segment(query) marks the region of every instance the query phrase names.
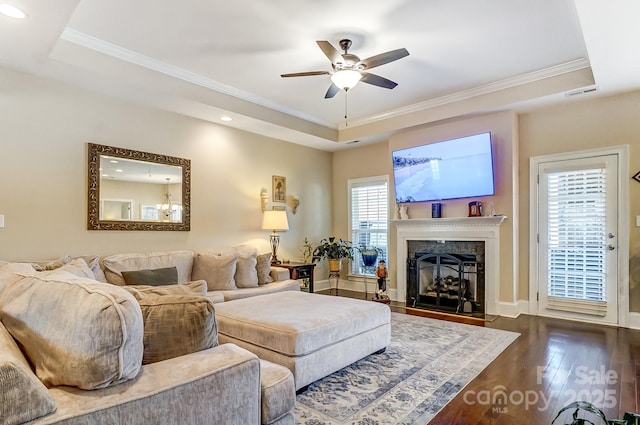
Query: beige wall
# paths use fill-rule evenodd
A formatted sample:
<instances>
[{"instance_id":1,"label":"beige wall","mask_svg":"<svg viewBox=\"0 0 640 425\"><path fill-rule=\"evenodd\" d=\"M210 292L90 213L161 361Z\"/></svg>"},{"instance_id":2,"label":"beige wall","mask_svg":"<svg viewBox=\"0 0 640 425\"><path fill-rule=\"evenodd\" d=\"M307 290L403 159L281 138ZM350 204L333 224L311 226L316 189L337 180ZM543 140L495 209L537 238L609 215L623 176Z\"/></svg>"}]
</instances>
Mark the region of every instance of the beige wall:
<instances>
[{"instance_id":1,"label":"beige wall","mask_svg":"<svg viewBox=\"0 0 640 425\"><path fill-rule=\"evenodd\" d=\"M640 91L610 97L578 99L560 106L549 107L520 115L520 180L519 187L522 194L520 198L521 224L519 233L520 263L520 272L519 299L528 299L529 247L529 157L536 156L614 146L629 145L629 178L640 169ZM628 194L621 194L628 197L630 216L629 238L630 242L630 311L640 312L640 230L635 225L635 216L640 214L640 184L631 180Z\"/></svg>"},{"instance_id":2,"label":"beige wall","mask_svg":"<svg viewBox=\"0 0 640 425\"><path fill-rule=\"evenodd\" d=\"M250 242L268 251L268 232L261 231L260 188L266 188L271 198L271 175L286 176L288 195L296 194L301 198L297 215L288 214L291 230L281 235L280 258L297 260L304 236L316 241L326 235L331 227L331 209L332 154L170 113L131 104L19 73L0 69L0 213L5 216L5 228L0 228L0 260L29 260L53 258L68 254L107 254L121 252L149 252L157 250L213 248ZM192 222L190 232L87 231L87 145L89 141L97 143L191 159L192 173Z\"/></svg>"}]
</instances>

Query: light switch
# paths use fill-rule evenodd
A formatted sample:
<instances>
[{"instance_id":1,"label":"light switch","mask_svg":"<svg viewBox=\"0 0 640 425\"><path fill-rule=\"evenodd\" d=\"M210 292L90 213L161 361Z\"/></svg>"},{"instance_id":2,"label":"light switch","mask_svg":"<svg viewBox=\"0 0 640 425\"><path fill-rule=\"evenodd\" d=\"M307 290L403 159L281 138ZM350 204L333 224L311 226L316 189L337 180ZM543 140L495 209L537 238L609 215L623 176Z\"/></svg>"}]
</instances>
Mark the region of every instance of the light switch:
<instances>
[{"instance_id":1,"label":"light switch","mask_svg":"<svg viewBox=\"0 0 640 425\"><path fill-rule=\"evenodd\" d=\"M0 228L3 228L4 226L4 215L0 215Z\"/></svg>"},{"instance_id":2,"label":"light switch","mask_svg":"<svg viewBox=\"0 0 640 425\"><path fill-rule=\"evenodd\" d=\"M640 216L636 216L636 227L640 227Z\"/></svg>"}]
</instances>

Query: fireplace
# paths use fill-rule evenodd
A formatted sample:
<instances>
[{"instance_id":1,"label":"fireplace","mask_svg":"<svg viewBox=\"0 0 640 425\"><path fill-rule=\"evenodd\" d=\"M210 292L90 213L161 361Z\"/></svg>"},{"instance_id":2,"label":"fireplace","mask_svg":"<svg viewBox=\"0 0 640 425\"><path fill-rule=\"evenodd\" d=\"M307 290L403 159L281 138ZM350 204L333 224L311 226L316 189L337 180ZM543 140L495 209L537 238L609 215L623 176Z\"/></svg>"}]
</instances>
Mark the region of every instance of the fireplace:
<instances>
[{"instance_id":1,"label":"fireplace","mask_svg":"<svg viewBox=\"0 0 640 425\"><path fill-rule=\"evenodd\" d=\"M407 281L406 304L409 307L452 312L460 314L478 315L483 316L485 311L484 241L451 241L409 240L408 245L408 254L406 262L406 277Z\"/></svg>"},{"instance_id":2,"label":"fireplace","mask_svg":"<svg viewBox=\"0 0 640 425\"><path fill-rule=\"evenodd\" d=\"M416 307L425 308L419 304L443 306L454 312L471 308L489 315L498 315L500 280L500 226L505 216L491 217L463 217L457 218L393 220L392 224L396 226L397 244L397 279L395 299L406 303L410 307L415 301ZM416 269L423 274L413 274L408 266L410 262L416 262ZM422 290L427 297L421 299L418 295ZM454 279L460 280L460 295L458 295L458 284ZM433 298L433 292L440 295L439 300ZM439 259L440 271L434 269ZM422 289L416 284L422 279Z\"/></svg>"}]
</instances>

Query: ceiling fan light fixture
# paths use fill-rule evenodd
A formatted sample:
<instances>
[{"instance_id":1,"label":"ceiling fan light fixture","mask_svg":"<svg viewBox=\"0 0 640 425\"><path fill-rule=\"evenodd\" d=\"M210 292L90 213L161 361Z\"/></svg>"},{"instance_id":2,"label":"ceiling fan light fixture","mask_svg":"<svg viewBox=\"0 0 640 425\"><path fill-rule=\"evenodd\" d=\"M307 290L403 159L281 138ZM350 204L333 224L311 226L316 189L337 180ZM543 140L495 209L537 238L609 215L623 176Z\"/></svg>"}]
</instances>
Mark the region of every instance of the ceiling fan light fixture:
<instances>
[{"instance_id":1,"label":"ceiling fan light fixture","mask_svg":"<svg viewBox=\"0 0 640 425\"><path fill-rule=\"evenodd\" d=\"M331 77L332 82L339 88L345 91L347 91L354 87L360 80L362 76L360 72L353 70L341 70L332 74Z\"/></svg>"}]
</instances>

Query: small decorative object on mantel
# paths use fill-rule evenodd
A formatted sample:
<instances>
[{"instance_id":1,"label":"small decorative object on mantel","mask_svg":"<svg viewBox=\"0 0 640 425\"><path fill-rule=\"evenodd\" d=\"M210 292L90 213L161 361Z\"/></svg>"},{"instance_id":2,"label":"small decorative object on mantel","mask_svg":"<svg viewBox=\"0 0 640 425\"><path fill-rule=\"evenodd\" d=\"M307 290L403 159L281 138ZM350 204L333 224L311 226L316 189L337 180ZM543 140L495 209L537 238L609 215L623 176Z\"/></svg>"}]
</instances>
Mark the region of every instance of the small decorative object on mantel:
<instances>
[{"instance_id":1,"label":"small decorative object on mantel","mask_svg":"<svg viewBox=\"0 0 640 425\"><path fill-rule=\"evenodd\" d=\"M635 181L640 182L640 171L639 171L632 177Z\"/></svg>"},{"instance_id":2,"label":"small decorative object on mantel","mask_svg":"<svg viewBox=\"0 0 640 425\"><path fill-rule=\"evenodd\" d=\"M402 220L409 219L408 213L408 209L406 205L401 205L399 208L400 219Z\"/></svg>"},{"instance_id":3,"label":"small decorative object on mantel","mask_svg":"<svg viewBox=\"0 0 640 425\"><path fill-rule=\"evenodd\" d=\"M286 177L281 176L277 176L273 175L272 180L273 202L279 202L283 203L286 202Z\"/></svg>"},{"instance_id":4,"label":"small decorative object on mantel","mask_svg":"<svg viewBox=\"0 0 640 425\"><path fill-rule=\"evenodd\" d=\"M472 201L471 203L470 201L468 205L469 209L468 216L471 217L478 217L482 216L482 202L478 201Z\"/></svg>"}]
</instances>

